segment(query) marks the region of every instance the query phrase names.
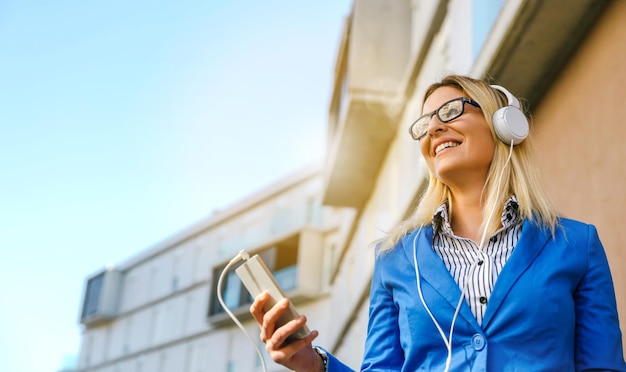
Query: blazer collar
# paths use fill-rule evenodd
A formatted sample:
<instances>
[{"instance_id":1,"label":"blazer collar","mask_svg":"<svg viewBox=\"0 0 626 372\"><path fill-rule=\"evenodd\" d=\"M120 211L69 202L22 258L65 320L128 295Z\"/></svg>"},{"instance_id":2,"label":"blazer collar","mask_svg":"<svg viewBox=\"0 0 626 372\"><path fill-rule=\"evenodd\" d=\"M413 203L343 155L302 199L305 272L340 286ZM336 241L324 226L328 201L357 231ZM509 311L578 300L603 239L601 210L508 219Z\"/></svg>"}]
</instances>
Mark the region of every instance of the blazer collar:
<instances>
[{"instance_id":1,"label":"blazer collar","mask_svg":"<svg viewBox=\"0 0 626 372\"><path fill-rule=\"evenodd\" d=\"M486 329L512 287L523 273L527 270L551 237L550 230L538 228L532 221L524 220L520 237L514 250L497 279L486 310L482 325L482 329ZM436 290L451 306L453 315L461 295L461 290L448 271L440 257L432 250L433 232L432 226L425 226L421 231L416 241L418 266L422 282L426 282ZM481 329L466 302L464 301L459 312L460 316L477 329ZM413 264L413 240L417 231L408 235L403 245L404 251L409 261Z\"/></svg>"},{"instance_id":2,"label":"blazer collar","mask_svg":"<svg viewBox=\"0 0 626 372\"><path fill-rule=\"evenodd\" d=\"M462 295L459 287L445 266L441 259L432 248L433 236L433 230L432 226L424 226L416 240L417 256L417 261L422 284L427 283L437 291L451 305L450 314L451 319ZM459 314L477 329L480 328L475 318L465 300L460 309ZM404 250L407 257L413 266L413 240L417 231L407 237L409 237L404 245Z\"/></svg>"},{"instance_id":3,"label":"blazer collar","mask_svg":"<svg viewBox=\"0 0 626 372\"><path fill-rule=\"evenodd\" d=\"M530 266L544 248L551 237L551 233L549 229L539 227L534 223L526 219L523 223L520 237L510 257L504 266L496 281L487 306L482 325L483 329L487 329L489 323L493 318L502 304L508 293L521 276Z\"/></svg>"}]
</instances>

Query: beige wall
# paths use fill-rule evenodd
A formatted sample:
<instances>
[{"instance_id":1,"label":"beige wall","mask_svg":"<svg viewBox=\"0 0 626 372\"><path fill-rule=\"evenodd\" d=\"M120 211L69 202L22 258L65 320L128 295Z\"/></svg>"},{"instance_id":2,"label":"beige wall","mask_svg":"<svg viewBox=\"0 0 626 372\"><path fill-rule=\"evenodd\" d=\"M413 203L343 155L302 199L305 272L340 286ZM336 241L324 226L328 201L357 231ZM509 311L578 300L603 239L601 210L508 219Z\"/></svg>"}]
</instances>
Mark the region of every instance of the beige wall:
<instances>
[{"instance_id":1,"label":"beige wall","mask_svg":"<svg viewBox=\"0 0 626 372\"><path fill-rule=\"evenodd\" d=\"M626 144L626 103L625 99L626 85L626 1L615 1L603 15L596 26L547 93L534 115L535 124L534 135L536 140L540 166L550 193L560 210L564 215L596 225L606 250L614 278L622 331L626 330L626 225Z\"/></svg>"}]
</instances>

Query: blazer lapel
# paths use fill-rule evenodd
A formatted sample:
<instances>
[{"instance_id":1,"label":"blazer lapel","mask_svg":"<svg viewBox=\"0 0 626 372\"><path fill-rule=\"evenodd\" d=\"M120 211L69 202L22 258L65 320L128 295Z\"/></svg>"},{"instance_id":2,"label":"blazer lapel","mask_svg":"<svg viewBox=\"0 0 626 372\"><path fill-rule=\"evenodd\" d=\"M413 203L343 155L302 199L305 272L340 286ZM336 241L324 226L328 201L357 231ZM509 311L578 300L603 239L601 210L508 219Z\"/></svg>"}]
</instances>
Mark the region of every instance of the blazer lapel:
<instances>
[{"instance_id":1,"label":"blazer lapel","mask_svg":"<svg viewBox=\"0 0 626 372\"><path fill-rule=\"evenodd\" d=\"M497 279L489 300L483 320L482 326L485 330L497 312L507 294L522 274L526 271L542 250L552 235L549 230L539 228L533 223L528 220L524 220L520 238L510 257L504 266Z\"/></svg>"},{"instance_id":2,"label":"blazer lapel","mask_svg":"<svg viewBox=\"0 0 626 372\"><path fill-rule=\"evenodd\" d=\"M454 313L462 294L458 285L454 280L441 259L432 248L433 234L433 230L431 226L423 228L416 242L417 254L417 260L420 276L422 280L422 287L425 281L438 292L450 305L452 309L450 315ZM463 300L459 314L473 326L477 328L480 328L475 318L465 300ZM414 235L411 235L404 247L405 254L413 266L413 243Z\"/></svg>"}]
</instances>

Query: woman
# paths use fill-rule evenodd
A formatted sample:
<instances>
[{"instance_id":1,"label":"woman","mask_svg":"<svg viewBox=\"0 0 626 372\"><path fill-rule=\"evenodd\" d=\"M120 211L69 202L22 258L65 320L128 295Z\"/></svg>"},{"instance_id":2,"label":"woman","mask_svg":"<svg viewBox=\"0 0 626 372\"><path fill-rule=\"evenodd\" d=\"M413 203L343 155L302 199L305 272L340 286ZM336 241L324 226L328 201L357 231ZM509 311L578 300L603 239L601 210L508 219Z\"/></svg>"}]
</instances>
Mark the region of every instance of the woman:
<instances>
[{"instance_id":1,"label":"woman","mask_svg":"<svg viewBox=\"0 0 626 372\"><path fill-rule=\"evenodd\" d=\"M607 260L595 228L591 225L559 217L543 192L530 155L526 118L518 109L520 104L506 89L467 77L452 75L433 85L426 91L422 115L410 128L411 136L419 142L430 173L429 185L413 215L377 243L377 254L370 292L370 315L362 371L468 370L510 371L558 371L591 370L626 371L613 286ZM304 316L276 329L273 324L288 302L281 302L265 314L262 309L267 297L261 294L251 306L251 312L261 327L261 338L273 360L295 371L341 371L350 369L322 349L310 346L317 332L289 345L283 344L286 337L306 322Z\"/></svg>"}]
</instances>

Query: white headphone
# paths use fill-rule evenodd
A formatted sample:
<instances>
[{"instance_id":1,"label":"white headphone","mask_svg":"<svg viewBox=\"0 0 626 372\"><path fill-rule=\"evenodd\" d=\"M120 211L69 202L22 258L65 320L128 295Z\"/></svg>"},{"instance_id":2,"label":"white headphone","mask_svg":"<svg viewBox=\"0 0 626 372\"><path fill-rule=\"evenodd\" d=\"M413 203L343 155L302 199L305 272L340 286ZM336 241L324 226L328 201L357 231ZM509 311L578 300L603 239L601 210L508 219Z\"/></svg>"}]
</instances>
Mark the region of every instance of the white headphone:
<instances>
[{"instance_id":1,"label":"white headphone","mask_svg":"<svg viewBox=\"0 0 626 372\"><path fill-rule=\"evenodd\" d=\"M491 85L491 87L505 94L508 101L508 105L497 110L493 115L492 120L496 134L499 140L509 145L511 144L516 145L522 142L527 137L529 130L529 124L526 117L520 108L520 104L517 98L512 95L508 90L501 86L497 85Z\"/></svg>"}]
</instances>

